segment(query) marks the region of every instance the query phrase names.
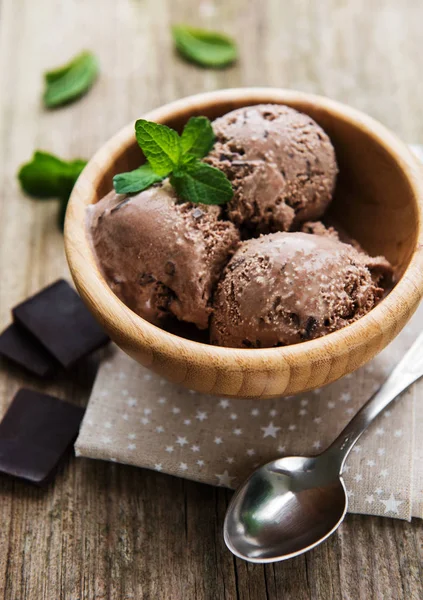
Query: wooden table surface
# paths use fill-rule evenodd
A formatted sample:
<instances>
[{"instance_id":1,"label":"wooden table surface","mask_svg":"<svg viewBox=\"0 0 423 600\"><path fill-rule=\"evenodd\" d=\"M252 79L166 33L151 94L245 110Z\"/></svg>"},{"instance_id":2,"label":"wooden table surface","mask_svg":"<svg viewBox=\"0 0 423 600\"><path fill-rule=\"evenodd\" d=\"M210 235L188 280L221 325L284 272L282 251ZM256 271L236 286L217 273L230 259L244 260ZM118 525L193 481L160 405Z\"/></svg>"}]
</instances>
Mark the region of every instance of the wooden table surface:
<instances>
[{"instance_id":1,"label":"wooden table surface","mask_svg":"<svg viewBox=\"0 0 423 600\"><path fill-rule=\"evenodd\" d=\"M68 276L61 235L55 227L57 204L30 201L19 192L15 177L18 166L38 147L66 157L88 157L126 122L161 104L200 91L235 86L267 85L295 88L331 96L370 113L410 142L423 142L423 55L421 39L423 4L415 0L198 0L0 0L0 326L8 324L11 306L59 276ZM45 491L1 477L0 481L0 598L6 600L180 599L241 600L283 599L416 600L423 599L423 523L406 523L384 518L349 516L339 532L315 551L285 563L263 566L236 561L224 546L221 532L229 492L134 468L73 458ZM176 22L200 24L229 32L238 40L241 55L238 65L223 71L202 70L178 60L171 47L170 24ZM50 113L41 109L42 71L61 63L85 47L97 52L103 73L90 94L79 103ZM0 414L5 411L15 391L24 383L85 405L93 377L93 368L86 368L44 386L1 363L0 368Z\"/></svg>"}]
</instances>

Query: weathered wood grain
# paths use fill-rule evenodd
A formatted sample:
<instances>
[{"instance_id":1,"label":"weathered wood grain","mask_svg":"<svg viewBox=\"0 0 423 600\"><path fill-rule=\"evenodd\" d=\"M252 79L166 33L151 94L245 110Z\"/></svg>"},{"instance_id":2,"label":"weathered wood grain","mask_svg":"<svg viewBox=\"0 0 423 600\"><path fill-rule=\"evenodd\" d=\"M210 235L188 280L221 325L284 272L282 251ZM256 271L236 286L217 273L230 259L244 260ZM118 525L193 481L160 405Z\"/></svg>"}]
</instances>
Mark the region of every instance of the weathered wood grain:
<instances>
[{"instance_id":1,"label":"weathered wood grain","mask_svg":"<svg viewBox=\"0 0 423 600\"><path fill-rule=\"evenodd\" d=\"M15 181L16 169L38 147L69 157L89 155L131 118L172 99L200 91L239 85L268 85L290 87L329 95L371 113L409 141L423 141L421 102L423 95L421 39L422 4L413 0L307 0L249 0L89 0L0 0L0 326L8 323L10 306L56 277L67 274L60 235L55 226L57 208L54 202L37 203L23 197ZM228 495L226 491L128 467L79 459L71 461L47 490L38 490L11 480L0 478L0 598L7 600L121 600L125 599L220 600L305 599L420 600L423 596L423 524L350 516L338 534L308 555L274 566L248 565L232 558L224 547L221 531ZM218 27L238 37L242 57L238 66L220 72L204 71L179 61L173 54L169 31L170 22L184 21ZM85 46L98 53L104 72L90 94L77 104L49 114L40 109L41 71L60 63ZM4 412L16 388L23 384L43 389L83 404L87 397L93 374L90 368L44 386L1 363L0 368L0 413Z\"/></svg>"}]
</instances>

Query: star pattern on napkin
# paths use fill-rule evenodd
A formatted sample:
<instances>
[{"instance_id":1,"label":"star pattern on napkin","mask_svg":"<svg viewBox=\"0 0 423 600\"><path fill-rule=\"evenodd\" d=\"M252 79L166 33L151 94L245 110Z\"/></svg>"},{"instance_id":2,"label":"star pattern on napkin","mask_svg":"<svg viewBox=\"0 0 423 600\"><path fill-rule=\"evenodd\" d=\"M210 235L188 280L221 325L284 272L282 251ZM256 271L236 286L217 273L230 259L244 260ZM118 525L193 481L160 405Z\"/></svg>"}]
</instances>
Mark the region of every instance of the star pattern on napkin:
<instances>
[{"instance_id":1,"label":"star pattern on napkin","mask_svg":"<svg viewBox=\"0 0 423 600\"><path fill-rule=\"evenodd\" d=\"M274 426L273 422L270 422L268 426L266 427L261 427L261 428L263 432L263 438L270 436L271 437L276 438L276 434L280 431L281 427L278 427Z\"/></svg>"},{"instance_id":2,"label":"star pattern on napkin","mask_svg":"<svg viewBox=\"0 0 423 600\"><path fill-rule=\"evenodd\" d=\"M278 411L276 407L283 400L259 401L263 405L267 402L266 408L261 410L256 407L235 412L233 400L221 399L207 410L203 403L209 405L210 398L191 392L189 402L185 406L173 404L172 399L162 394L150 407L143 407L140 399L130 396L125 404L135 412L143 414L139 422L153 427L152 432L163 439L168 435L171 443L161 442L163 456L174 456L172 471L186 476L194 470L200 470L211 464L207 450L211 443L219 449L219 456L214 455L213 463L219 463L227 466L214 474L214 484L225 487L233 487L242 481L237 474L239 465L249 465L249 471L262 462L256 460L263 456L262 443L272 444L269 449L272 453L272 458L285 455L287 451L286 437L301 429L301 424L285 420L284 424L277 424ZM309 417L316 413L311 419L315 439L308 442L312 453L319 453L328 445L327 432L327 419L316 414L321 412L312 397L303 397L284 399L284 403L299 406L294 413L299 417ZM350 465L345 465L344 476L356 488L348 490L349 501L353 504L360 486L369 477L368 472L377 465L381 466L380 460L385 454L385 448L376 444L374 458L359 459L359 470L355 467L350 475ZM364 502L369 506L379 505L384 513L399 514L399 510L404 501L391 494L388 499L380 497L384 490L378 486L370 493L365 495ZM312 396L321 398L323 406L332 411L355 401L349 391L331 395L332 400L327 400L327 390L315 390ZM202 433L202 443L183 433L183 428L201 426L211 419L215 422L224 422L228 424L229 438L212 428ZM111 434L102 437L103 444L114 445L119 442L112 437L114 423L109 419L103 422L103 427ZM156 424L157 412L162 413L164 406L171 406L166 425ZM128 435L127 451L136 451L137 433L131 431ZM373 427L373 438L380 441L388 434L384 426ZM228 445L232 446L234 438L238 438L241 443L235 456L227 456ZM151 466L157 471L170 470L162 458ZM389 477L389 469L384 466L377 471L377 481ZM124 413L125 420L133 423L137 418L132 414ZM231 423L245 422L248 418L248 427L232 427ZM393 438L401 439L403 431L396 427ZM361 445L357 443L352 452L359 456L362 451ZM148 382L153 382L157 376L149 375ZM160 388L170 385L165 382ZM239 451L243 445L242 456Z\"/></svg>"},{"instance_id":3,"label":"star pattern on napkin","mask_svg":"<svg viewBox=\"0 0 423 600\"><path fill-rule=\"evenodd\" d=\"M399 507L403 502L403 500L396 500L393 493L391 493L390 497L387 499L381 499L380 501L384 504L385 508L385 514L390 512L396 515L400 514L399 513Z\"/></svg>"}]
</instances>

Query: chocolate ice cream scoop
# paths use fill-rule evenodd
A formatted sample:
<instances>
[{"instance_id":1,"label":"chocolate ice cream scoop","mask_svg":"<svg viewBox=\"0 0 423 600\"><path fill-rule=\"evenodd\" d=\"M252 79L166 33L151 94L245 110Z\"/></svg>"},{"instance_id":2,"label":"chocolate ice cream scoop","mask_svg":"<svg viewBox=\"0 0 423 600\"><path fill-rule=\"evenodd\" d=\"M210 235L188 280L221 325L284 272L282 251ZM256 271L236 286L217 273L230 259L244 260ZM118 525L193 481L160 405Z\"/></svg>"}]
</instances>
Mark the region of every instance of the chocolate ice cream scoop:
<instances>
[{"instance_id":1,"label":"chocolate ice cream scoop","mask_svg":"<svg viewBox=\"0 0 423 600\"><path fill-rule=\"evenodd\" d=\"M391 285L394 278L394 274L392 266L386 258L382 256L370 257L364 250L357 240L348 235L347 232L337 225L336 227L333 225L327 226L318 220L317 222L307 222L302 225L301 230L302 232L331 238L353 246L358 251L361 253L364 263L369 269L374 280L383 287L387 288Z\"/></svg>"},{"instance_id":2,"label":"chocolate ice cream scoop","mask_svg":"<svg viewBox=\"0 0 423 600\"><path fill-rule=\"evenodd\" d=\"M258 105L235 110L215 120L213 126L217 142L205 161L224 172L231 181L234 189L234 196L228 206L228 215L233 222L244 230L245 238L251 234L290 230L307 220L317 220L325 211L331 200L337 172L337 167L334 149L327 135L319 125L309 116L283 105Z\"/></svg>"},{"instance_id":3,"label":"chocolate ice cream scoop","mask_svg":"<svg viewBox=\"0 0 423 600\"><path fill-rule=\"evenodd\" d=\"M239 234L232 223L220 220L221 209L217 206L195 205L187 203L178 203L175 193L167 181L132 196L122 196L112 192L92 207L90 215L92 240L99 263L110 286L117 296L135 312L154 324L163 324L170 315L194 324L203 329L207 327L211 311L210 297L223 269L239 242Z\"/></svg>"},{"instance_id":4,"label":"chocolate ice cream scoop","mask_svg":"<svg viewBox=\"0 0 423 600\"><path fill-rule=\"evenodd\" d=\"M372 259L348 244L342 243L332 236L280 232L243 242L229 263L215 295L213 316L211 322L211 341L216 344L229 347L257 348L293 344L325 335L352 323L372 309L385 291L379 284L383 274L378 269L379 264L389 265L385 259Z\"/></svg>"}]
</instances>

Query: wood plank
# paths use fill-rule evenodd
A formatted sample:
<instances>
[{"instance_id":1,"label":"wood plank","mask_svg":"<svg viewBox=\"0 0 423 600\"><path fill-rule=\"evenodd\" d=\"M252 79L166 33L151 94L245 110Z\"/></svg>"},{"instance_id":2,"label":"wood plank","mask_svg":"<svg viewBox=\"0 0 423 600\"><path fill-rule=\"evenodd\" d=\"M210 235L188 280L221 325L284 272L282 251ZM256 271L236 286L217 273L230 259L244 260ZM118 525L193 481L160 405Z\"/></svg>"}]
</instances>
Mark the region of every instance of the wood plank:
<instances>
[{"instance_id":1,"label":"wood plank","mask_svg":"<svg viewBox=\"0 0 423 600\"><path fill-rule=\"evenodd\" d=\"M420 24L423 16L423 6L413 0L332 0L288 2L273 0L129 0L78 2L40 0L0 0L0 271L2 279L0 298L0 326L9 322L9 307L54 278L67 274L61 235L55 228L57 207L54 202L36 203L21 195L14 176L18 167L38 147L69 157L89 156L120 126L158 104L199 91L239 85L270 85L290 87L326 94L350 103L382 120L408 141L422 141L421 99L423 94ZM307 555L278 565L250 565L234 559L224 547L221 531L230 492L120 465L76 459L70 461L49 489L41 490L0 478L0 598L85 600L100 599L244 600L309 599L419 599L423 597L423 523L350 516L337 535ZM178 21L214 26L234 35L240 41L240 64L224 71L207 71L185 64L174 56L169 31L170 23ZM91 93L79 103L48 114L40 108L41 72L63 61L86 46L99 54L103 74ZM0 367L0 413L4 412L15 390L23 383L84 404L93 378L93 365L45 386L2 363Z\"/></svg>"}]
</instances>

